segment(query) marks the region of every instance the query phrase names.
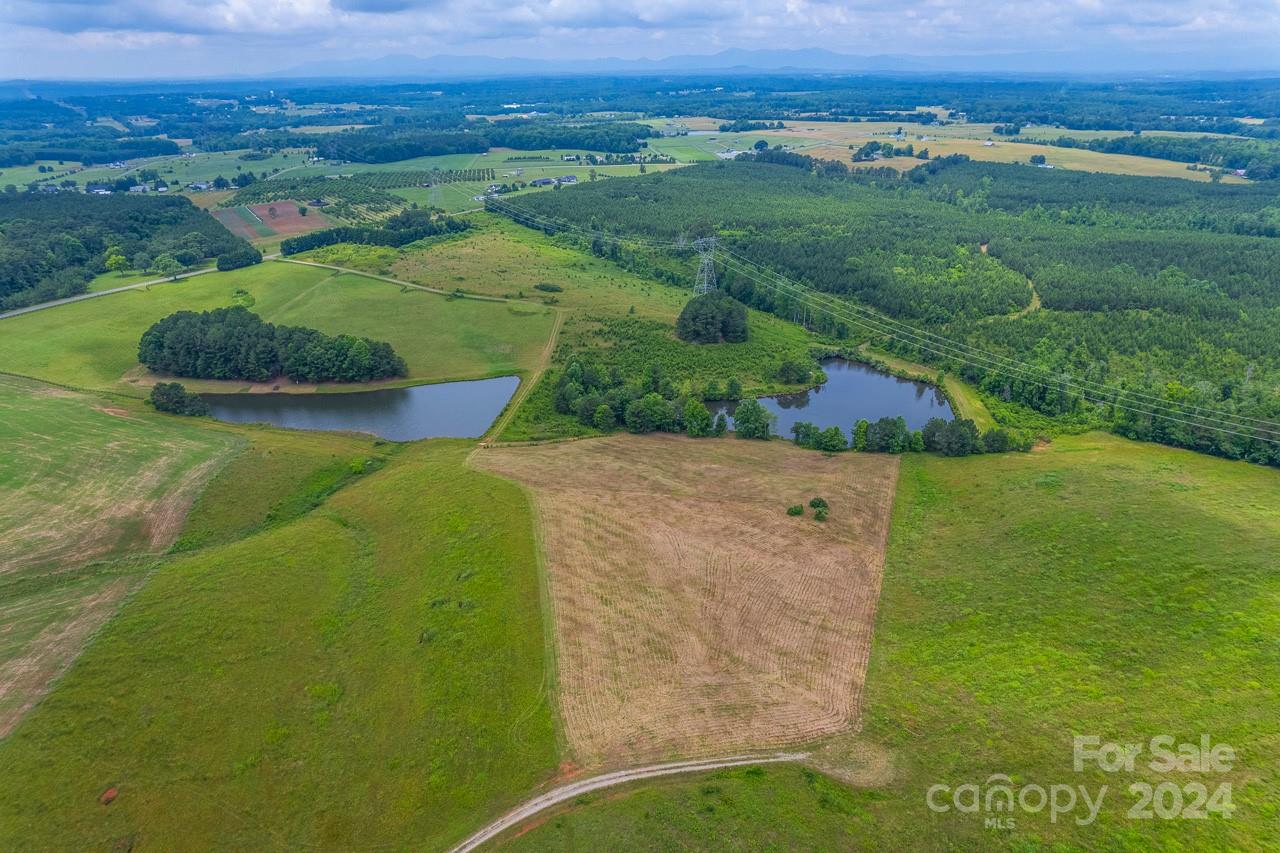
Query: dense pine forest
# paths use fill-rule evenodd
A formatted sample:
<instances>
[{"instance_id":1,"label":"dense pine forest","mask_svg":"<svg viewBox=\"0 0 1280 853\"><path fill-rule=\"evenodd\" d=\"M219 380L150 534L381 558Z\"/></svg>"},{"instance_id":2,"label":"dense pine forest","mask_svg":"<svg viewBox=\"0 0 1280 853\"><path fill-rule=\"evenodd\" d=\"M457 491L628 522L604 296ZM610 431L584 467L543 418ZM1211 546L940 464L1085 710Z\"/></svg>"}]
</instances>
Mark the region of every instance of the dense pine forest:
<instances>
[{"instance_id":1,"label":"dense pine forest","mask_svg":"<svg viewBox=\"0 0 1280 853\"><path fill-rule=\"evenodd\" d=\"M1028 167L936 162L904 177L825 169L813 160L792 156L787 163L723 162L522 199L519 209L624 235L671 240L716 233L727 251L816 289L862 304L923 331L994 356L980 359L911 335L872 335L878 344L901 354L955 371L984 388L1010 425L1107 425L1123 434L1278 465L1280 453L1247 430L1217 430L1205 410L1274 421L1280 414L1280 245L1264 226L1276 217L1275 198L1256 187L1198 187L1173 180L1136 178L1118 190L1116 176L1050 175ZM801 317L837 337L865 338L870 332L845 318L805 315L793 300L730 264L721 277L722 286L741 301L791 319ZM688 281L690 263L676 254L596 239L592 249L671 281ZM1025 182L1043 178L1050 189L1033 200ZM1029 370L998 369L1000 358L1031 366Z\"/></svg>"}]
</instances>

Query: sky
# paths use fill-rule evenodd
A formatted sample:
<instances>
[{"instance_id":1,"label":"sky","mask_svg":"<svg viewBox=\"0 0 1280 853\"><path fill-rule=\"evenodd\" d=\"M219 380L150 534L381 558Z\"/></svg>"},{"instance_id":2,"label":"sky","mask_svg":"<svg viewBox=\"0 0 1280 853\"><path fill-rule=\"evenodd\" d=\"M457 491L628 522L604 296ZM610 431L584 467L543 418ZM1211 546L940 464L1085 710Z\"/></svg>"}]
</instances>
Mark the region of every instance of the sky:
<instances>
[{"instance_id":1,"label":"sky","mask_svg":"<svg viewBox=\"0 0 1280 853\"><path fill-rule=\"evenodd\" d=\"M710 54L729 48L824 48L841 53L935 56L1045 52L1046 65L1062 64L1064 71L1104 70L1109 57L1141 57L1164 70L1202 71L1280 68L1280 0L924 0L920 2L793 0L283 0L0 0L0 78L184 78L265 73L331 57L460 54L543 59L654 58L683 54Z\"/></svg>"}]
</instances>

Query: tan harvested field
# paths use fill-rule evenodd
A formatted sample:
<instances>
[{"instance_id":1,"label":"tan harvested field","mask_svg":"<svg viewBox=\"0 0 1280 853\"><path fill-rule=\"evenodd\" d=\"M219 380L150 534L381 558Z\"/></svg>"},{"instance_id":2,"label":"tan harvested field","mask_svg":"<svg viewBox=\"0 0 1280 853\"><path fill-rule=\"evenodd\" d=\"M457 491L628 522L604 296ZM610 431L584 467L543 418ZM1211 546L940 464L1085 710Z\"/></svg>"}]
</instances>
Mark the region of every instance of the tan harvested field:
<instances>
[{"instance_id":1,"label":"tan harvested field","mask_svg":"<svg viewBox=\"0 0 1280 853\"><path fill-rule=\"evenodd\" d=\"M543 540L557 651L557 686L568 746L576 763L589 767L616 766L669 757L695 757L806 742L856 725L878 597L898 461L889 456L852 454L829 457L779 442L621 435L569 443L483 449L473 456L475 466L522 482L533 496ZM816 496L826 497L832 508L827 522L786 515L786 508Z\"/></svg>"}]
</instances>

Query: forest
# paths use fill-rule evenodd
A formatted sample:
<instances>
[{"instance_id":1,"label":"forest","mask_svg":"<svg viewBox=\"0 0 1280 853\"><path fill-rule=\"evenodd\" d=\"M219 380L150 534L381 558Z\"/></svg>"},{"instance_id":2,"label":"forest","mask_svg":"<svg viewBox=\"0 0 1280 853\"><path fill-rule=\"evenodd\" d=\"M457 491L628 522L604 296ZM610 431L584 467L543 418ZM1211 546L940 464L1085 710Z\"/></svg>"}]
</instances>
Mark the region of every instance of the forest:
<instances>
[{"instance_id":1,"label":"forest","mask_svg":"<svg viewBox=\"0 0 1280 853\"><path fill-rule=\"evenodd\" d=\"M241 262L258 254L242 239L232 235L210 215L184 198L127 194L101 196L65 193L51 194L0 194L0 307L11 308L83 293L89 280L110 269L151 269L156 258L168 257L179 270L207 258L230 256Z\"/></svg>"},{"instance_id":2,"label":"forest","mask_svg":"<svg viewBox=\"0 0 1280 853\"><path fill-rule=\"evenodd\" d=\"M388 343L347 335L330 336L313 329L270 324L240 305L201 312L179 311L157 322L144 333L139 344L139 361L153 371L191 378L212 379L236 379L263 383L282 374L294 382L359 382L407 375L407 365Z\"/></svg>"},{"instance_id":3,"label":"forest","mask_svg":"<svg viewBox=\"0 0 1280 853\"><path fill-rule=\"evenodd\" d=\"M1013 427L1077 428L1085 424L1111 427L1122 434L1270 464L1280 464L1280 451L1247 428L1225 429L1205 412L1221 413L1240 422L1280 419L1280 335L1280 240L1221 231L1212 226L1240 216L1271 216L1265 197L1253 187L1211 187L1198 202L1188 195L1171 214L1165 203L1183 191L1159 179L1137 179L1150 195L1116 193L1106 187L1114 175L1092 181L1050 176L1044 170L953 161L895 178L882 171L868 177L849 170L828 175L819 163L793 156L787 164L742 161L704 164L661 175L622 179L524 198L518 207L536 215L585 224L618 234L672 240L717 233L727 261L719 272L722 288L741 301L840 337L871 339L899 355L956 371L982 388ZM797 300L778 290L752 264L907 324L919 333L884 334L884 325L868 325L858 313L807 312ZM693 274L687 255L611 241L582 242L643 273L682 283ZM1059 181L1035 207L1017 202L1025 175ZM1100 225L1056 215L1052 204L1096 211ZM955 176L969 191L947 183Z\"/></svg>"},{"instance_id":4,"label":"forest","mask_svg":"<svg viewBox=\"0 0 1280 853\"><path fill-rule=\"evenodd\" d=\"M448 130L429 130L418 128L405 128L395 125L323 135L314 141L318 154L327 158L369 163L385 163L425 156L484 152L495 146L526 150L561 148L576 148L615 153L628 153L640 150L644 138L653 135L654 131L646 125L622 122L566 123L544 120L511 119L497 122L470 122Z\"/></svg>"}]
</instances>

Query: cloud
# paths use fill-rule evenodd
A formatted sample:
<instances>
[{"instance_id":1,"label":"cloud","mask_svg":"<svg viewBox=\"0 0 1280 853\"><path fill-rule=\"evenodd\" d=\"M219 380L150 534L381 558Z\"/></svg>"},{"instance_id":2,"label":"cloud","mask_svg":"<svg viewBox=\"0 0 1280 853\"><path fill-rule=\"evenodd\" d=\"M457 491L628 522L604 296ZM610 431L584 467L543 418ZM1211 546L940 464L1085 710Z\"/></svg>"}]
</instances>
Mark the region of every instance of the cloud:
<instances>
[{"instance_id":1,"label":"cloud","mask_svg":"<svg viewBox=\"0 0 1280 853\"><path fill-rule=\"evenodd\" d=\"M1275 45L1280 42L1280 3L1275 0L1031 0L923 0L905 5L875 0L465 0L0 0L0 68L22 68L37 42L41 51L85 49L87 42L134 52L185 37L184 50L203 46L212 64L220 50L228 73L278 67L280 62L258 66L272 50L340 49L347 57L393 53L497 53L555 59L707 53L726 48L824 48L843 53L939 55L1037 51L1089 50L1097 52L1164 51L1171 55L1219 56L1237 66L1252 49L1259 60L1274 62ZM38 42L16 38L19 31L45 34Z\"/></svg>"}]
</instances>

